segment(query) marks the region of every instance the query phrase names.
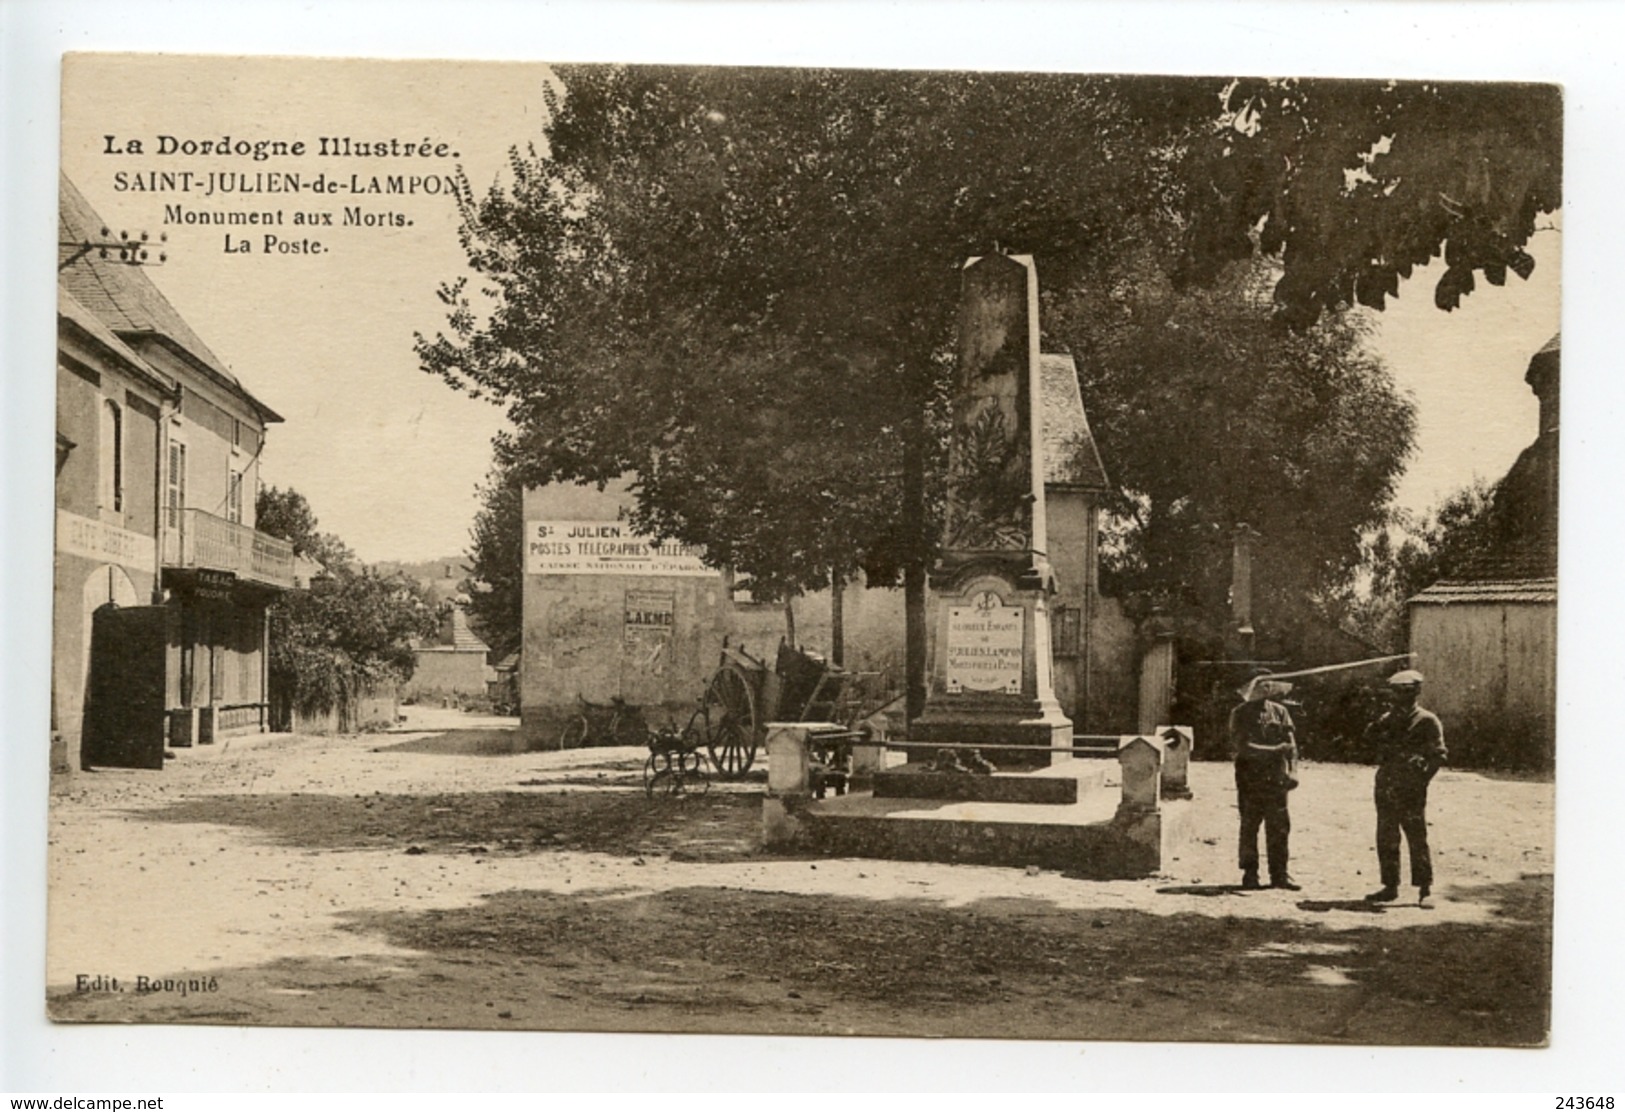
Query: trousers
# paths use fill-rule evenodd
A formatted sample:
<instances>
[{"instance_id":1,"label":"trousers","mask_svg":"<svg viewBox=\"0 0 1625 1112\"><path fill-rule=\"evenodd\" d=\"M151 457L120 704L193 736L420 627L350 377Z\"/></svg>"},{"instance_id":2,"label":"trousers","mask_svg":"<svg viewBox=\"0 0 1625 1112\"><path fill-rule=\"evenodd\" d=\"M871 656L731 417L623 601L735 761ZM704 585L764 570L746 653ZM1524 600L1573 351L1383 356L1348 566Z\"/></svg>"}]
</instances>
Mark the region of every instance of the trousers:
<instances>
[{"instance_id":1,"label":"trousers","mask_svg":"<svg viewBox=\"0 0 1625 1112\"><path fill-rule=\"evenodd\" d=\"M1240 817L1238 863L1243 873L1257 875L1259 868L1258 835L1260 826L1264 827L1269 876L1273 882L1288 879L1290 820L1288 805L1288 794L1278 782L1261 783L1237 769L1238 806Z\"/></svg>"},{"instance_id":2,"label":"trousers","mask_svg":"<svg viewBox=\"0 0 1625 1112\"><path fill-rule=\"evenodd\" d=\"M1400 880L1400 843L1402 834L1409 849L1411 880L1416 887L1432 887L1433 875L1426 818L1427 784L1394 788L1379 784L1375 794L1377 820L1376 842L1381 882L1385 887L1398 887Z\"/></svg>"}]
</instances>

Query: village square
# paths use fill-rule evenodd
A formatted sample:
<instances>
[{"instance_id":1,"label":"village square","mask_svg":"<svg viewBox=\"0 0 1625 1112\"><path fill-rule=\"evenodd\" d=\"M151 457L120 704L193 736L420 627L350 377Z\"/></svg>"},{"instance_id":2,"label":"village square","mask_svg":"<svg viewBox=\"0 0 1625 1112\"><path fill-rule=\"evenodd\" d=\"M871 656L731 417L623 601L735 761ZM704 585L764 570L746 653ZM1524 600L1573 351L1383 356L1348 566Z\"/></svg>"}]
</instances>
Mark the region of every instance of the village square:
<instances>
[{"instance_id":1,"label":"village square","mask_svg":"<svg viewBox=\"0 0 1625 1112\"><path fill-rule=\"evenodd\" d=\"M416 275L438 300L354 347L409 350L411 388L497 413L485 479L452 510L464 550L387 552L334 524L338 497L276 469L279 437L297 435L278 368L238 356L165 293L167 260L219 237L195 220L131 233L103 210L142 153L96 126L61 180L47 1006L54 1021L1496 1047L1544 1045L1552 1007L1560 341L1554 284L1561 237L1561 98L1554 86L581 66L551 69L533 98L543 124L489 186L458 168L431 199L464 269ZM1489 300L1524 330L1490 371L1476 354L1432 357L1463 406L1483 374L1512 381L1500 463L1417 510L1399 502L1407 473L1437 463L1427 412L1390 367L1409 343L1387 319L1419 302L1423 334ZM420 510L436 466L426 451L421 476L336 468L335 486L373 489L375 517ZM333 262L425 221L334 228ZM232 133L212 120L187 134L223 137L189 172L226 173ZM378 372L363 387L384 399L405 383ZM356 417L356 438L399 431Z\"/></svg>"}]
</instances>

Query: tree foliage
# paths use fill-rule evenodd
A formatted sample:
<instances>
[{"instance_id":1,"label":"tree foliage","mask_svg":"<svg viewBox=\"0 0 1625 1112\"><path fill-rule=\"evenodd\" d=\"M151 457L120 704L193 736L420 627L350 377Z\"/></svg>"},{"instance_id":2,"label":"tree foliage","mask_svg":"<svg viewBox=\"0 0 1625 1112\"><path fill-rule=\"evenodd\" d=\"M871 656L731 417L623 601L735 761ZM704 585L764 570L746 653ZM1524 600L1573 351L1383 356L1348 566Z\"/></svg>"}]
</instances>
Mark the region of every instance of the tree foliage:
<instances>
[{"instance_id":1,"label":"tree foliage","mask_svg":"<svg viewBox=\"0 0 1625 1112\"><path fill-rule=\"evenodd\" d=\"M764 597L823 586L831 569L884 575L924 558L930 532L901 512L910 447L928 464L941 439L924 415L938 401L952 337L959 268L967 256L999 250L1036 252L1045 283L1076 283L1144 230L1167 222L1170 180L1148 112L1171 99L1217 103L1210 89L1080 77L595 68L560 71L568 94L550 102L549 153L514 152L510 183L479 199L463 188L464 244L481 286L448 285L449 333L418 341L423 366L455 386L489 394L507 405L516 429L500 451L526 482L606 481L635 471L640 525L707 549L713 561L737 568ZM1087 142L1059 143L1033 119L1062 120Z\"/></svg>"},{"instance_id":2,"label":"tree foliage","mask_svg":"<svg viewBox=\"0 0 1625 1112\"><path fill-rule=\"evenodd\" d=\"M1354 315L1334 314L1299 333L1271 326L1269 300L1274 271L1243 263L1210 288L1177 293L1147 276L1125 281L1111 296L1057 307L1056 327L1075 329L1084 394L1090 401L1091 424L1117 490L1108 501L1107 541L1102 562L1103 586L1112 593L1139 594L1168 612L1221 626L1227 616L1233 529L1243 521L1263 534L1255 561L1255 610L1278 624L1302 617L1306 605L1347 585L1362 561L1362 537L1387 520L1387 507L1414 442L1415 416L1413 403L1399 395L1386 368L1363 347L1367 328Z\"/></svg>"},{"instance_id":3,"label":"tree foliage","mask_svg":"<svg viewBox=\"0 0 1625 1112\"><path fill-rule=\"evenodd\" d=\"M1280 260L1284 269L1273 295L1280 316L1295 327L1306 327L1327 311L1358 304L1380 311L1414 270L1443 253L1447 265L1433 291L1434 304L1448 312L1476 287L1476 275L1499 287L1509 271L1527 279L1535 264L1524 249L1540 216L1561 206L1562 108L1560 87L1545 85L1249 79L1232 82L1224 93L1224 112L1182 158L1189 223L1181 275L1188 281L1206 282L1226 263L1262 252Z\"/></svg>"},{"instance_id":4,"label":"tree foliage","mask_svg":"<svg viewBox=\"0 0 1625 1112\"><path fill-rule=\"evenodd\" d=\"M414 668L413 641L434 635L439 615L424 587L401 573L385 575L356 563L350 550L335 536L318 532L318 523L305 498L296 491L271 488L261 492L256 503L257 529L293 543L296 552L321 562L325 571L307 590L286 591L270 606L270 679L274 697L306 716L350 708L355 700L379 684L409 678Z\"/></svg>"},{"instance_id":5,"label":"tree foliage","mask_svg":"<svg viewBox=\"0 0 1625 1112\"><path fill-rule=\"evenodd\" d=\"M1388 527L1374 532L1366 541L1362 562L1363 582L1337 600L1355 626L1375 644L1398 651L1406 644L1406 601L1436 582L1469 573L1506 552L1508 542L1494 509L1505 482L1493 484L1477 478L1419 516L1396 511Z\"/></svg>"},{"instance_id":6,"label":"tree foliage","mask_svg":"<svg viewBox=\"0 0 1625 1112\"><path fill-rule=\"evenodd\" d=\"M325 568L337 568L355 563L355 554L334 534L319 532L317 519L304 496L291 488L284 490L274 487L260 489L256 497L256 528L260 531L289 541L295 554L314 561Z\"/></svg>"},{"instance_id":7,"label":"tree foliage","mask_svg":"<svg viewBox=\"0 0 1625 1112\"><path fill-rule=\"evenodd\" d=\"M470 530L468 577L459 586L467 601L466 609L474 632L500 657L520 649L522 634L522 589L524 560L523 487L511 470L495 467L479 490L481 506Z\"/></svg>"},{"instance_id":8,"label":"tree foliage","mask_svg":"<svg viewBox=\"0 0 1625 1112\"><path fill-rule=\"evenodd\" d=\"M1560 204L1561 97L1548 86L566 66L549 98L543 143L511 151L508 178L481 197L459 178L462 241L473 277L445 285L446 330L416 342L424 370L506 406L514 431L498 441L498 459L522 484L636 478L634 525L705 549L713 563L739 570L761 597L792 595L861 569L883 580L905 567L917 600L936 534L931 522L944 464L942 415L961 265L968 256L1000 251L1035 255L1049 310L1073 305L1071 324L1051 320L1050 334L1104 355L1085 395L1100 421L1108 467L1136 493L1118 572L1140 584L1211 606L1219 588L1216 529L1248 519L1293 554L1280 590L1325 590L1348 573L1360 530L1372 526L1409 441L1410 415L1359 346L1346 306L1381 308L1414 268L1443 251L1448 264L1434 300L1448 310L1482 277L1493 284L1530 270L1524 247L1538 215ZM1101 306L1143 274L1192 291L1160 320L1093 338L1082 305ZM1261 308L1242 312L1223 290L1228 266L1262 255L1278 266L1269 305L1297 336L1270 334Z\"/></svg>"}]
</instances>

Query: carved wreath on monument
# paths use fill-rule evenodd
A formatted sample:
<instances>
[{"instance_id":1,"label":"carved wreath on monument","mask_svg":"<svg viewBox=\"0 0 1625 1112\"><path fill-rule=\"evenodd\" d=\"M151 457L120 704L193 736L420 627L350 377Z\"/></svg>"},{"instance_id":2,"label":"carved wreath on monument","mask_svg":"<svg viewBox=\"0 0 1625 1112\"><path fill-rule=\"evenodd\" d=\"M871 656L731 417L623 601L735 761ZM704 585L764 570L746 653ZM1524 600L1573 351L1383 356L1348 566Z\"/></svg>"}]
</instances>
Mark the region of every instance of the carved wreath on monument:
<instances>
[{"instance_id":1,"label":"carved wreath on monument","mask_svg":"<svg viewBox=\"0 0 1625 1112\"><path fill-rule=\"evenodd\" d=\"M1031 495L1026 453L1014 435L997 397L978 398L961 416L950 477L949 520L945 539L947 548L963 550L1019 550L1027 548Z\"/></svg>"}]
</instances>

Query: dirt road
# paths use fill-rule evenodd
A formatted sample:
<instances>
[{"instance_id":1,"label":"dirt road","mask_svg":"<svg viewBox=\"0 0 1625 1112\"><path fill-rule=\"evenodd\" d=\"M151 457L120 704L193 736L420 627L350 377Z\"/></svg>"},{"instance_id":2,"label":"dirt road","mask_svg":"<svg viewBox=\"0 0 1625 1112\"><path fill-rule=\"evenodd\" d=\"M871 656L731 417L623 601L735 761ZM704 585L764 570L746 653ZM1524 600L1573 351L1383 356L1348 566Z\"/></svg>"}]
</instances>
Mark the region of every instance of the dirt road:
<instances>
[{"instance_id":1,"label":"dirt road","mask_svg":"<svg viewBox=\"0 0 1625 1112\"><path fill-rule=\"evenodd\" d=\"M527 1029L926 1035L1521 1046L1546 1039L1550 992L1552 785L1446 770L1435 783L1432 808L1440 896L1436 908L1366 906L1359 897L1376 886L1369 769L1311 764L1293 798L1295 893L1234 890L1234 795L1226 765L1197 762L1192 771L1197 839L1159 879L1094 883L1047 871L765 855L759 850L760 784L727 785L702 798L647 801L639 788L639 751L518 752L512 723L423 710L408 732L345 738L251 737L181 754L161 773L105 771L82 775L51 803L49 1009L55 1020Z\"/></svg>"}]
</instances>

